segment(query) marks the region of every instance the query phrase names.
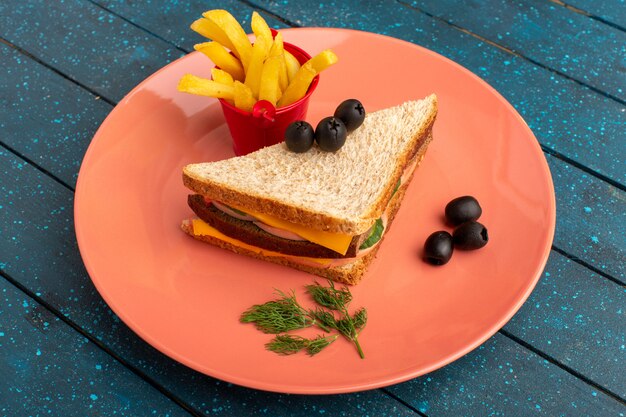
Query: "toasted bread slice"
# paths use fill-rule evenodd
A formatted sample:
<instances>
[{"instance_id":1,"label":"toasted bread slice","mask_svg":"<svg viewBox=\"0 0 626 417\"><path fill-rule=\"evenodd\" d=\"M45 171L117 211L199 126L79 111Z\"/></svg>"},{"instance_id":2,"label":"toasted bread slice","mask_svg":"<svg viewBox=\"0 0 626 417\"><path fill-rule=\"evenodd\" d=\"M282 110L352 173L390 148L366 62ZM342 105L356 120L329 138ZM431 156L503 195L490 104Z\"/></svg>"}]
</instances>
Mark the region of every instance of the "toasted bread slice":
<instances>
[{"instance_id":1,"label":"toasted bread slice","mask_svg":"<svg viewBox=\"0 0 626 417\"><path fill-rule=\"evenodd\" d=\"M349 134L344 146L335 153L324 152L315 146L305 153L292 153L283 143L264 148L251 154L220 161L187 165L183 171L183 182L188 188L201 195L235 207L266 214L316 230L354 235L365 233L386 209L395 187L409 163L427 141L437 113L437 99L435 95L367 114L362 126Z\"/></svg>"}]
</instances>

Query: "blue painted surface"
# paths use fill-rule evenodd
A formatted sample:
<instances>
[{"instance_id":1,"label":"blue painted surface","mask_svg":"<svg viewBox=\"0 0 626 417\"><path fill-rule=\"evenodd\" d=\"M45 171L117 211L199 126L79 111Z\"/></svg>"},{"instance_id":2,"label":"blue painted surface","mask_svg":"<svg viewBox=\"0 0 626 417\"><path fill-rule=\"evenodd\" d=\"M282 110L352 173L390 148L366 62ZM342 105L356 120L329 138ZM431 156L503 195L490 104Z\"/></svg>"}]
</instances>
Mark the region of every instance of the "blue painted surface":
<instances>
[{"instance_id":1,"label":"blue painted surface","mask_svg":"<svg viewBox=\"0 0 626 417\"><path fill-rule=\"evenodd\" d=\"M166 64L185 54L169 44L156 38L121 19L86 1L74 0L64 0L51 2L29 1L10 1L0 2L0 36L4 38L60 71L71 79L78 80L93 91L111 100L118 101L135 86L145 78ZM45 8L45 20L41 20Z\"/></svg>"},{"instance_id":2,"label":"blue painted surface","mask_svg":"<svg viewBox=\"0 0 626 417\"><path fill-rule=\"evenodd\" d=\"M462 3L452 0L415 0L410 3L421 10L469 30L478 35L491 40L539 63L590 85L622 100L626 99L626 89L623 72L626 53L626 33L551 2L540 0L521 0L513 2L505 0L487 0Z\"/></svg>"},{"instance_id":3,"label":"blue painted surface","mask_svg":"<svg viewBox=\"0 0 626 417\"><path fill-rule=\"evenodd\" d=\"M626 0L605 0L601 1L593 0L569 0L565 3L579 9L584 14L586 14L599 17L610 23L621 26L623 29L626 25Z\"/></svg>"},{"instance_id":4,"label":"blue painted surface","mask_svg":"<svg viewBox=\"0 0 626 417\"><path fill-rule=\"evenodd\" d=\"M86 339L29 297L4 280L0 280L0 375L0 415L14 417L35 415L48 416L75 415L72 410L80 411L86 415L113 415L111 411L120 416L189 416L187 412Z\"/></svg>"},{"instance_id":5,"label":"blue painted surface","mask_svg":"<svg viewBox=\"0 0 626 417\"><path fill-rule=\"evenodd\" d=\"M175 45L191 52L194 44L206 41L207 40L189 29L190 23L201 17L203 11L219 8L228 10L237 19L247 32L251 32L250 25L251 14L254 9L244 3L234 0L214 0L208 1L196 0L182 2L178 0L130 2L123 0L96 0L95 3L107 8L137 24L151 32L157 34ZM276 28L286 27L284 23L261 10L258 10L271 27Z\"/></svg>"},{"instance_id":6,"label":"blue painted surface","mask_svg":"<svg viewBox=\"0 0 626 417\"><path fill-rule=\"evenodd\" d=\"M0 131L7 132L0 137L1 141L23 155L27 155L31 159L45 168L66 183L73 186L76 181L81 161L94 133L113 107L109 104L50 70L43 67L32 59L5 45L0 43L0 61L3 67L3 75L0 79L1 102L0 121Z\"/></svg>"},{"instance_id":7,"label":"blue painted surface","mask_svg":"<svg viewBox=\"0 0 626 417\"><path fill-rule=\"evenodd\" d=\"M608 184L553 157L547 157L555 187L557 206L557 223L554 242L558 247L594 266L599 270L621 280L622 283L626 282L626 218L626 192Z\"/></svg>"},{"instance_id":8,"label":"blue painted surface","mask_svg":"<svg viewBox=\"0 0 626 417\"><path fill-rule=\"evenodd\" d=\"M111 0L42 2L10 0L0 3L0 36L40 61L0 42L0 66L6 75L0 78L0 141L51 174L47 174L0 146L0 270L54 310L38 305L36 314L8 319L5 299L0 305L0 368L6 327L21 328L24 320L36 331L22 331L14 346L36 346L32 358L47 361L50 378L32 376L32 386L65 377L65 370L74 369L73 387L93 381L92 373L106 370L106 387L97 379L98 391L83 390L79 402L57 394L69 386L62 381L49 398L73 415L94 415L93 403L109 405L97 411L99 415L166 415L183 409L145 382L147 378L200 415L428 415L616 415L626 415L624 375L619 365L624 363L623 290L615 281L624 279L626 197L623 190L593 175L594 170L618 184L626 184L625 144L626 108L609 97L616 73L596 84L581 85L496 47L398 1L354 2L259 1L271 26L295 25L348 27L387 34L426 46L461 63L496 87L521 112L543 145L577 162L591 174L556 157L547 157L554 177L558 208L556 246L583 263L574 263L553 251L543 279L517 316L505 328L476 351L435 373L383 390L337 396L304 396L271 394L235 386L201 375L167 358L135 336L109 309L90 282L76 248L72 218L73 192L55 180L54 176L73 186L82 154L96 127L111 107L82 86L115 102L148 75L191 48L198 38L187 27L205 9L224 6L242 20L249 19L251 2L150 1L130 2ZM34 393L6 394L0 380L0 415L24 415L41 413L41 396ZM544 22L513 15L518 30L535 31L573 17L571 10L550 3ZM464 25L482 29L487 39L498 24L486 20L501 18L533 3L525 1L470 17ZM596 35L613 36L615 29L577 14L577 27L591 27ZM620 13L619 0L611 0L597 6L609 21L619 21ZM35 308L36 302L26 295L11 303L11 309ZM56 312L102 345L97 348L56 316ZM571 43L550 44L555 58L571 52ZM0 276L0 287L18 295L22 293ZM532 52L536 45L519 37L520 46ZM594 55L609 60L610 50L593 50ZM22 375L19 370L9 369L7 381ZM138 375L112 358L121 357ZM605 276L598 275L583 265L599 269ZM46 8L46 25L38 16ZM126 402L111 394L122 391Z\"/></svg>"},{"instance_id":9,"label":"blue painted surface","mask_svg":"<svg viewBox=\"0 0 626 417\"><path fill-rule=\"evenodd\" d=\"M598 383L615 393L626 397L626 374L615 371L621 368L626 361L626 291L624 287L592 272L559 254L553 253L536 288L521 309L503 329L557 360L561 363Z\"/></svg>"},{"instance_id":10,"label":"blue painted surface","mask_svg":"<svg viewBox=\"0 0 626 417\"><path fill-rule=\"evenodd\" d=\"M532 415L553 417L584 416L611 416L620 417L626 414L624 405L581 381L561 369L555 369L545 360L519 345L509 343L507 337L497 334L478 349L462 358L452 366L448 366L429 375L389 388L393 393L406 400L418 410L430 416L528 416ZM497 388L493 387L494 381L498 381Z\"/></svg>"}]
</instances>

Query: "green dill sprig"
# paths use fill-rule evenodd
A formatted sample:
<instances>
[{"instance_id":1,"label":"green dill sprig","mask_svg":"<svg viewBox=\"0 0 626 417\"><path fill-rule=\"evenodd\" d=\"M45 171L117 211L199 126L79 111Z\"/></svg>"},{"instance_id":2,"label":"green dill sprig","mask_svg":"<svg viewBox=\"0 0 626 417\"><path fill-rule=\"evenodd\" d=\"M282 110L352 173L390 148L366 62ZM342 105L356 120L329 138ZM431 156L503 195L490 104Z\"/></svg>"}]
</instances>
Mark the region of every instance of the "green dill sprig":
<instances>
[{"instance_id":1,"label":"green dill sprig","mask_svg":"<svg viewBox=\"0 0 626 417\"><path fill-rule=\"evenodd\" d=\"M317 325L322 325L329 329L336 329L336 319L333 313L322 308L318 307L316 309L308 311L309 316L316 320Z\"/></svg>"},{"instance_id":2,"label":"green dill sprig","mask_svg":"<svg viewBox=\"0 0 626 417\"><path fill-rule=\"evenodd\" d=\"M314 323L305 310L298 303L296 299L295 293L286 294L282 291L276 290L276 294L281 297L259 305L254 305L244 312L240 318L240 322L245 323L254 323L257 329L265 333L274 334L284 333L290 331L310 327Z\"/></svg>"},{"instance_id":3,"label":"green dill sprig","mask_svg":"<svg viewBox=\"0 0 626 417\"><path fill-rule=\"evenodd\" d=\"M348 307L352 299L352 295L346 286L338 288L329 280L329 287L324 286L316 282L312 285L306 285L306 290L318 305L315 309L306 310L299 304L293 291L286 293L276 290L277 298L263 304L253 305L240 316L241 323L253 323L257 329L265 333L276 334L274 338L265 345L267 349L281 355L290 355L304 350L311 356L318 353L337 339L338 335L320 336L313 339L308 339L297 335L287 334L291 331L316 326L328 333L335 330L354 343L360 357L365 358L357 336L365 326L367 321L367 313L364 307L359 309L351 316Z\"/></svg>"},{"instance_id":4,"label":"green dill sprig","mask_svg":"<svg viewBox=\"0 0 626 417\"><path fill-rule=\"evenodd\" d=\"M265 345L267 349L281 355L289 355L297 353L305 348L308 340L302 337L289 334L280 334L275 336L272 340Z\"/></svg>"},{"instance_id":5,"label":"green dill sprig","mask_svg":"<svg viewBox=\"0 0 626 417\"><path fill-rule=\"evenodd\" d=\"M317 321L339 331L345 337L353 342L360 356L363 360L364 354L359 342L358 337L359 333L364 327L367 321L367 311L363 308L359 309L352 317L347 309L352 299L352 295L347 287L336 288L333 282L329 280L329 287L323 286L316 282L314 284L306 286L307 292L311 295L315 302L322 306L340 313L341 318L337 319L332 313L319 309L314 310L310 315L316 318Z\"/></svg>"},{"instance_id":6,"label":"green dill sprig","mask_svg":"<svg viewBox=\"0 0 626 417\"><path fill-rule=\"evenodd\" d=\"M314 339L310 340L306 348L307 354L313 356L322 351L326 347L333 343L338 337L338 335L333 335L329 336L318 336Z\"/></svg>"},{"instance_id":7,"label":"green dill sprig","mask_svg":"<svg viewBox=\"0 0 626 417\"><path fill-rule=\"evenodd\" d=\"M367 311L365 308L361 308L355 312L353 316L353 323L355 328L357 332L360 332L365 326L367 322Z\"/></svg>"},{"instance_id":8,"label":"green dill sprig","mask_svg":"<svg viewBox=\"0 0 626 417\"><path fill-rule=\"evenodd\" d=\"M308 339L297 335L285 334L279 334L265 345L267 349L281 355L292 355L304 349L308 355L313 356L321 351L332 343L337 339L338 335L328 336L323 336L319 335L313 339Z\"/></svg>"},{"instance_id":9,"label":"green dill sprig","mask_svg":"<svg viewBox=\"0 0 626 417\"><path fill-rule=\"evenodd\" d=\"M254 305L244 312L240 318L240 322L245 323L254 323L257 329L265 333L274 334L285 333L289 331L301 329L316 325L326 332L330 332L331 328L322 323L318 323L315 318L309 314L309 312L300 306L293 291L289 295L277 289L276 293L280 298L258 305Z\"/></svg>"},{"instance_id":10,"label":"green dill sprig","mask_svg":"<svg viewBox=\"0 0 626 417\"><path fill-rule=\"evenodd\" d=\"M305 286L308 293L311 295L315 302L324 307L334 310L340 311L347 307L352 300L352 295L347 287L335 288L333 281L328 280L330 287L323 286L316 282L314 284Z\"/></svg>"}]
</instances>

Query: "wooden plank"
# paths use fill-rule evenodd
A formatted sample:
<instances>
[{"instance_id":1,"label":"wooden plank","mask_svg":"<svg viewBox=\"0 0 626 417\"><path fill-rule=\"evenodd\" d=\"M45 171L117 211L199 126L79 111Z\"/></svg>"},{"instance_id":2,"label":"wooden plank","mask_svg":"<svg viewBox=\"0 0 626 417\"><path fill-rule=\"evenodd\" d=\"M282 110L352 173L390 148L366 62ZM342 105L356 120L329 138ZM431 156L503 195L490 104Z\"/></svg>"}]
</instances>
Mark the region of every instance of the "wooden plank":
<instances>
[{"instance_id":1,"label":"wooden plank","mask_svg":"<svg viewBox=\"0 0 626 417\"><path fill-rule=\"evenodd\" d=\"M3 64L3 77L0 77L0 128L3 132L0 141L43 167L69 185L74 186L77 178L81 161L95 131L110 111L112 107L80 87L4 44L0 44L0 60Z\"/></svg>"},{"instance_id":2,"label":"wooden plank","mask_svg":"<svg viewBox=\"0 0 626 417\"><path fill-rule=\"evenodd\" d=\"M553 252L550 258L543 275L533 293L515 316L505 327L506 331L536 348L616 394L626 397L626 375L622 372L617 371L626 361L626 322L625 318L626 294L623 287L611 282L562 256Z\"/></svg>"},{"instance_id":3,"label":"wooden plank","mask_svg":"<svg viewBox=\"0 0 626 417\"><path fill-rule=\"evenodd\" d=\"M626 184L626 164L624 160L623 143L624 131L618 127L626 125L626 114L622 105L575 82L562 77L453 28L449 25L399 3L346 1L334 3L332 13L328 13L323 4L312 3L305 0L293 0L284 3L272 2L265 6L273 12L305 26L322 26L351 28L379 33L416 43L448 57L469 69L492 85L520 112L543 145L621 184Z\"/></svg>"},{"instance_id":4,"label":"wooden plank","mask_svg":"<svg viewBox=\"0 0 626 417\"><path fill-rule=\"evenodd\" d=\"M551 156L547 157L555 187L557 210L557 220L554 244L564 251L581 259L600 270L624 282L626 281L626 244L626 203L626 192L597 179Z\"/></svg>"},{"instance_id":5,"label":"wooden plank","mask_svg":"<svg viewBox=\"0 0 626 417\"><path fill-rule=\"evenodd\" d=\"M212 9L224 9L229 11L245 29L250 34L250 20L253 9L245 3L235 0L218 1L214 0L209 1L195 0L189 1L182 4L177 0L168 0L160 1L158 7L148 7L142 2L130 2L123 0L96 0L95 2L117 14L126 17L134 23L188 51L192 51L194 44L207 40L189 29L189 25L195 20L201 17L202 12ZM284 23L261 11L257 10L264 18L270 27L277 28L286 27Z\"/></svg>"},{"instance_id":6,"label":"wooden plank","mask_svg":"<svg viewBox=\"0 0 626 417\"><path fill-rule=\"evenodd\" d=\"M626 1L622 0L605 0L601 1L593 0L568 0L564 1L558 0L550 0L557 3L570 5L591 15L596 16L616 25L619 25L623 28L626 24Z\"/></svg>"},{"instance_id":7,"label":"wooden plank","mask_svg":"<svg viewBox=\"0 0 626 417\"><path fill-rule=\"evenodd\" d=\"M201 413L209 415L224 413L231 415L309 415L310 410L349 415L359 415L362 409L374 415L398 415L415 416L414 412L379 390L356 394L335 396L276 395L234 386L200 374L164 356L139 338L118 319L101 298L86 273L76 246L72 219L73 193L20 159L0 148L0 177L13 179L10 183L3 181L0 185L0 269L69 318L88 334L104 343L111 352L122 358Z\"/></svg>"},{"instance_id":8,"label":"wooden plank","mask_svg":"<svg viewBox=\"0 0 626 417\"><path fill-rule=\"evenodd\" d=\"M451 365L430 374L390 388L390 391L426 415L439 417L472 415L477 416L623 416L624 405L541 358L500 334L497 334L483 345Z\"/></svg>"},{"instance_id":9,"label":"wooden plank","mask_svg":"<svg viewBox=\"0 0 626 417\"><path fill-rule=\"evenodd\" d=\"M0 414L7 416L50 415L110 415L113 411L122 415L145 416L159 415L178 416L189 416L186 411L82 336L43 307L0 277L0 375Z\"/></svg>"},{"instance_id":10,"label":"wooden plank","mask_svg":"<svg viewBox=\"0 0 626 417\"><path fill-rule=\"evenodd\" d=\"M0 3L0 36L17 46L24 49L69 77L79 81L93 91L109 99L118 101L142 80L162 67L183 55L180 50L121 19L86 1L70 0L63 2L28 2L16 0L6 0Z\"/></svg>"},{"instance_id":11,"label":"wooden plank","mask_svg":"<svg viewBox=\"0 0 626 417\"><path fill-rule=\"evenodd\" d=\"M479 0L460 6L455 0L414 0L410 4L425 12L443 19L507 48L515 51L537 62L596 88L622 100L626 100L626 93L623 72L623 58L626 53L626 33L551 2L543 0L523 0L512 2L505 0Z\"/></svg>"},{"instance_id":12,"label":"wooden plank","mask_svg":"<svg viewBox=\"0 0 626 417\"><path fill-rule=\"evenodd\" d=\"M105 343L109 348L199 410L210 410L213 400L217 406L225 407L236 415L258 411L271 402L273 414L286 414L291 407L309 406L319 404L339 410L371 409L374 402L380 414L393 410L404 413L398 404L376 391L358 396L344 396L340 402L334 396L315 399L296 396L280 396L281 402L268 401L268 397L255 391L232 387L200 375L169 360L141 341L125 326L115 316L104 303L89 280L76 250L72 224L72 193L28 165L6 153L0 152L0 172L4 178L16 178L15 183L2 185L0 192L0 236L6 237L0 240L0 268L65 314L87 332ZM500 380L488 386L487 391L495 397L507 382ZM531 378L533 374L529 373L524 377ZM620 323L612 323L614 329ZM33 204L34 196L38 204Z\"/></svg>"},{"instance_id":13,"label":"wooden plank","mask_svg":"<svg viewBox=\"0 0 626 417\"><path fill-rule=\"evenodd\" d=\"M100 314L109 314L111 313L102 312L101 310L101 312L97 314L93 314L92 317L94 317L95 320L101 320ZM69 236L70 236L70 241L69 239L70 245L66 247L69 248L70 248L69 251L75 250L71 248L72 239L71 234L64 237L68 238L66 237ZM49 260L52 260L53 264L56 260L56 262L60 262L59 261L55 259L55 257L51 255ZM56 244L56 240L52 240L51 242L52 242L54 246L52 247L59 247L58 244L57 242ZM19 266L16 262L16 264L12 265L19 270ZM63 302L58 303L62 306L64 306L65 303ZM116 323L114 319L112 322L114 326ZM233 395L233 401L236 400L235 395ZM67 293L71 296L72 293L71 292ZM119 327L123 327L124 326L119 326L119 324L118 322L117 324ZM263 399L261 399L260 402L261 404L263 401ZM97 299L97 295L93 298L96 299ZM578 171L574 169L573 171L578 172ZM41 266L38 267L43 269L43 267ZM119 342L122 343L126 343L123 341ZM19 221L19 216L16 216L18 219ZM564 210L560 210L561 213ZM576 214L577 213L572 214L575 216ZM62 271L65 268L61 268ZM62 307L65 309L68 307ZM59 272L59 274L63 273L61 272ZM78 285L82 285L84 284L80 284ZM58 275L61 276L63 276L62 275ZM78 298L78 297L79 296L75 297ZM26 254L28 253L27 251ZM3 251L2 253L4 253ZM78 264L80 264L79 262ZM65 272L67 272L66 270ZM44 212L45 214L45 211ZM36 247L35 248L36 250ZM41 274L40 275L41 277ZM81 299L82 301L82 298ZM123 339L123 336L122 337Z\"/></svg>"}]
</instances>

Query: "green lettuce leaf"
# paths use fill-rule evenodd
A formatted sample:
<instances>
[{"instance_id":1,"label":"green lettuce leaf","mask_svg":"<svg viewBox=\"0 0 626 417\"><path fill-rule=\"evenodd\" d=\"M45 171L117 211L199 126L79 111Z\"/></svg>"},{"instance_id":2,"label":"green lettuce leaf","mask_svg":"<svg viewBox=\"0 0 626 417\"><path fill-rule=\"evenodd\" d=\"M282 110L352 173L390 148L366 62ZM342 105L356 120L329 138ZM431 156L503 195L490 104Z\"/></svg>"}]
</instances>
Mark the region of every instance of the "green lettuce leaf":
<instances>
[{"instance_id":1,"label":"green lettuce leaf","mask_svg":"<svg viewBox=\"0 0 626 417\"><path fill-rule=\"evenodd\" d=\"M384 229L382 219L378 218L376 221L369 236L361 245L358 249L363 250L369 248L376 244L382 237Z\"/></svg>"}]
</instances>

